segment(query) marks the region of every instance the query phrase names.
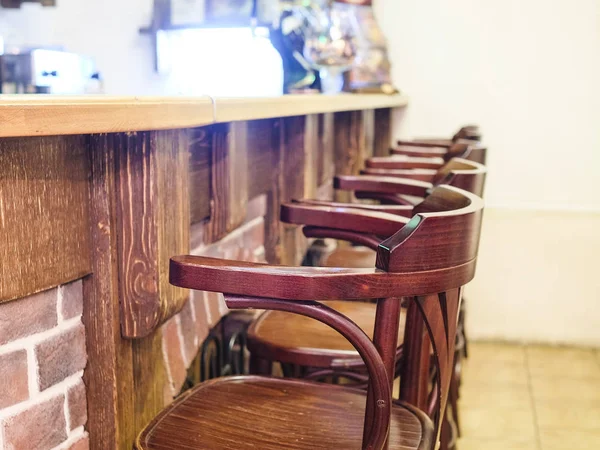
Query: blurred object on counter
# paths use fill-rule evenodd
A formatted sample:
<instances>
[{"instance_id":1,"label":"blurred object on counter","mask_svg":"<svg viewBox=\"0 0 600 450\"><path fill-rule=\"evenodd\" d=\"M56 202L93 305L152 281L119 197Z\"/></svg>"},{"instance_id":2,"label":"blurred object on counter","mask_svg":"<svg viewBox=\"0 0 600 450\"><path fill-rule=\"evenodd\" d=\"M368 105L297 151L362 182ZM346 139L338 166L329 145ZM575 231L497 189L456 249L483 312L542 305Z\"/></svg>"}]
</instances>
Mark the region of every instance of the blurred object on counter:
<instances>
[{"instance_id":1,"label":"blurred object on counter","mask_svg":"<svg viewBox=\"0 0 600 450\"><path fill-rule=\"evenodd\" d=\"M34 48L8 52L0 55L0 94L25 93L62 94L75 94L102 93L101 79L92 59L72 53L57 50Z\"/></svg>"},{"instance_id":2,"label":"blurred object on counter","mask_svg":"<svg viewBox=\"0 0 600 450\"><path fill-rule=\"evenodd\" d=\"M305 29L307 25L306 13L301 5L294 2L283 2L282 12L278 22L274 23L270 34L273 45L281 55L284 73L283 82L283 92L287 93L307 91L314 92L320 90L320 81L317 74L303 56L305 37Z\"/></svg>"},{"instance_id":3,"label":"blurred object on counter","mask_svg":"<svg viewBox=\"0 0 600 450\"><path fill-rule=\"evenodd\" d=\"M283 78L282 59L269 40L269 30L265 27L247 28L202 28L160 31L157 36L159 74L169 74L169 80L178 93L188 95L234 96L245 97L282 95Z\"/></svg>"},{"instance_id":4,"label":"blurred object on counter","mask_svg":"<svg viewBox=\"0 0 600 450\"><path fill-rule=\"evenodd\" d=\"M311 66L318 70L321 82L321 92L330 94L339 93L346 88L343 74L351 69L356 56L356 45L354 33L358 25L353 23L357 18L348 9L334 2L326 1L317 8L312 7L309 11L311 19L305 33L304 56Z\"/></svg>"},{"instance_id":5,"label":"blurred object on counter","mask_svg":"<svg viewBox=\"0 0 600 450\"><path fill-rule=\"evenodd\" d=\"M56 6L56 0L0 0L0 6L7 8L20 8L23 3L39 3L43 6Z\"/></svg>"},{"instance_id":6,"label":"blurred object on counter","mask_svg":"<svg viewBox=\"0 0 600 450\"><path fill-rule=\"evenodd\" d=\"M357 44L357 54L348 76L349 89L354 92L379 92L390 94L398 92L391 82L391 67L388 55L386 39L375 19L371 0L335 0L339 8L344 9L347 14L355 18L350 21L356 28L354 33Z\"/></svg>"}]
</instances>

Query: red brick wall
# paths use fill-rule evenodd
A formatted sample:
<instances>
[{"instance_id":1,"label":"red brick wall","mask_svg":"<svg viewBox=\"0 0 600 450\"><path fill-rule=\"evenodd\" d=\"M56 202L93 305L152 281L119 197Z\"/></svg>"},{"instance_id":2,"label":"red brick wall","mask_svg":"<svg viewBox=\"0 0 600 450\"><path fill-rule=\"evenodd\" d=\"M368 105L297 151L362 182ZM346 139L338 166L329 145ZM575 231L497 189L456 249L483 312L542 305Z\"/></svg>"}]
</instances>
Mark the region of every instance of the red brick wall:
<instances>
[{"instance_id":1,"label":"red brick wall","mask_svg":"<svg viewBox=\"0 0 600 450\"><path fill-rule=\"evenodd\" d=\"M83 302L81 281L76 281L41 293L0 305L0 449L29 450L69 449L74 450L84 450L89 448L88 437L84 429L87 419L86 391L82 379L83 370L87 361L84 326L81 321Z\"/></svg>"},{"instance_id":2,"label":"red brick wall","mask_svg":"<svg viewBox=\"0 0 600 450\"><path fill-rule=\"evenodd\" d=\"M228 311L221 294L205 292L192 291L191 298L180 313L168 321L163 327L163 353L167 370L169 382L165 395L169 401L180 392L187 370L198 351L201 344L208 335L209 331ZM265 257L264 240L264 209L254 203L252 210L246 223L229 234L219 241L207 246L200 244L193 248L192 254L257 262L264 262ZM202 242L201 236L194 236L194 229L191 238L193 247L195 242Z\"/></svg>"}]
</instances>

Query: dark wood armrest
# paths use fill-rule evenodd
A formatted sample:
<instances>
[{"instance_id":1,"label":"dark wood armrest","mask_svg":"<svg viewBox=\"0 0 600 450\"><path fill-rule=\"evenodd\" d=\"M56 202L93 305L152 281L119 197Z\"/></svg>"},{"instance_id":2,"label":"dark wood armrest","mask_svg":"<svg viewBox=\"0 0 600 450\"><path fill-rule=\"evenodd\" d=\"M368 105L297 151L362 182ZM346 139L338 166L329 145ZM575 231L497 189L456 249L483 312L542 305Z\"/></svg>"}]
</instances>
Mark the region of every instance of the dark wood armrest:
<instances>
[{"instance_id":1,"label":"dark wood armrest","mask_svg":"<svg viewBox=\"0 0 600 450\"><path fill-rule=\"evenodd\" d=\"M398 146L405 146L427 148L436 148L448 149L453 143L451 139L438 139L434 138L430 139L422 138L421 139L405 140L398 140L397 143Z\"/></svg>"},{"instance_id":2,"label":"dark wood armrest","mask_svg":"<svg viewBox=\"0 0 600 450\"><path fill-rule=\"evenodd\" d=\"M419 158L396 155L392 156L386 157L373 157L369 158L365 161L366 167L370 168L391 169L438 169L445 164L444 158Z\"/></svg>"},{"instance_id":3,"label":"dark wood armrest","mask_svg":"<svg viewBox=\"0 0 600 450\"><path fill-rule=\"evenodd\" d=\"M359 172L363 175L387 176L404 178L423 181L432 183L439 170L429 169L380 169L366 168Z\"/></svg>"},{"instance_id":4,"label":"dark wood armrest","mask_svg":"<svg viewBox=\"0 0 600 450\"><path fill-rule=\"evenodd\" d=\"M394 234L408 222L406 218L398 215L350 207L346 205L342 207L336 207L294 203L288 203L281 206L280 218L284 222L293 224L348 231L388 237Z\"/></svg>"},{"instance_id":5,"label":"dark wood armrest","mask_svg":"<svg viewBox=\"0 0 600 450\"><path fill-rule=\"evenodd\" d=\"M291 300L358 300L421 295L441 291L448 288L448 280L456 280L457 287L467 279L471 279L475 264L470 263L460 266L461 276L457 277L455 268L432 271L432 277L428 277L426 272L408 272L404 273L384 272L374 268L369 269L302 267L275 266L271 265L188 255L172 257L170 261L170 283L181 288L218 292L225 294Z\"/></svg>"},{"instance_id":6,"label":"dark wood armrest","mask_svg":"<svg viewBox=\"0 0 600 450\"><path fill-rule=\"evenodd\" d=\"M418 147L412 146L402 145L395 148L390 149L390 153L394 155L402 155L410 157L419 157L417 158L426 157L424 158L439 157L444 158L448 151L448 148L432 147Z\"/></svg>"},{"instance_id":7,"label":"dark wood armrest","mask_svg":"<svg viewBox=\"0 0 600 450\"><path fill-rule=\"evenodd\" d=\"M334 188L343 190L358 191L362 191L376 193L399 194L422 197L426 196L428 191L433 187L431 183L410 179L406 179L394 177L387 177L371 175L359 175L357 176L338 176L334 178Z\"/></svg>"},{"instance_id":8,"label":"dark wood armrest","mask_svg":"<svg viewBox=\"0 0 600 450\"><path fill-rule=\"evenodd\" d=\"M388 213L410 218L413 214L413 205L388 205L374 204L352 203L344 203L338 202L307 199L302 199L300 200L293 200L294 203L309 205L324 206L338 208L347 208L358 209L376 212Z\"/></svg>"}]
</instances>

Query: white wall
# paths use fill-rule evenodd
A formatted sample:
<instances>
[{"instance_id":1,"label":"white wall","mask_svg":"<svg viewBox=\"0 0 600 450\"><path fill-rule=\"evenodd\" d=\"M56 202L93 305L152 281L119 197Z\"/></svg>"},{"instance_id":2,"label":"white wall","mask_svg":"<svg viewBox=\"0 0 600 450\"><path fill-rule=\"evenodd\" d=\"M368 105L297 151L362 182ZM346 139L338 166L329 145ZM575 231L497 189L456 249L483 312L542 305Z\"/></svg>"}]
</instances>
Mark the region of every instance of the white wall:
<instances>
[{"instance_id":1,"label":"white wall","mask_svg":"<svg viewBox=\"0 0 600 450\"><path fill-rule=\"evenodd\" d=\"M377 0L376 12L389 41L395 83L411 97L410 105L398 126L400 136L449 135L462 124L473 122L481 125L489 151L486 193L487 209L477 278L467 290L470 300L468 324L472 337L600 345L600 247L600 2L596 0L516 0L494 1L466 0Z\"/></svg>"}]
</instances>

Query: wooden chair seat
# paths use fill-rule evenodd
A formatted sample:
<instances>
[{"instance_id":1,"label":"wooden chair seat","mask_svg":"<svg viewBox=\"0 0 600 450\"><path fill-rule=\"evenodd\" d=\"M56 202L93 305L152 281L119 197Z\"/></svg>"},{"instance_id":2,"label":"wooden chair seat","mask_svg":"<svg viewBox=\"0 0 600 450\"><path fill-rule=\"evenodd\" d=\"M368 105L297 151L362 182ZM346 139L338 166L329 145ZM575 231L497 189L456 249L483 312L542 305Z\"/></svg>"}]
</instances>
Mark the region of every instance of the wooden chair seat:
<instances>
[{"instance_id":1,"label":"wooden chair seat","mask_svg":"<svg viewBox=\"0 0 600 450\"><path fill-rule=\"evenodd\" d=\"M237 376L217 379L202 384L184 394L154 419L138 438L136 445L137 450L279 450L283 448L291 450L330 450L334 449L357 450L361 449L366 398L366 393L360 390L314 382L253 376ZM425 414L408 405L398 402L392 407L389 441L389 450L429 449L435 436L433 424Z\"/></svg>"},{"instance_id":2,"label":"wooden chair seat","mask_svg":"<svg viewBox=\"0 0 600 450\"><path fill-rule=\"evenodd\" d=\"M321 261L321 265L328 267L366 268L374 267L376 260L376 252L366 247L360 246L355 247L343 247L336 249L329 254Z\"/></svg>"},{"instance_id":3,"label":"wooden chair seat","mask_svg":"<svg viewBox=\"0 0 600 450\"><path fill-rule=\"evenodd\" d=\"M248 329L247 341L248 349L253 355L266 360L297 364L308 367L319 367L342 366L350 361L358 361L361 365L359 355L346 338L331 328L322 323L304 316L278 311L265 311ZM372 339L376 309L376 303L337 301L323 301L322 303L340 312L355 323ZM406 310L403 308L401 313L397 346L400 347L403 343L406 318Z\"/></svg>"}]
</instances>

